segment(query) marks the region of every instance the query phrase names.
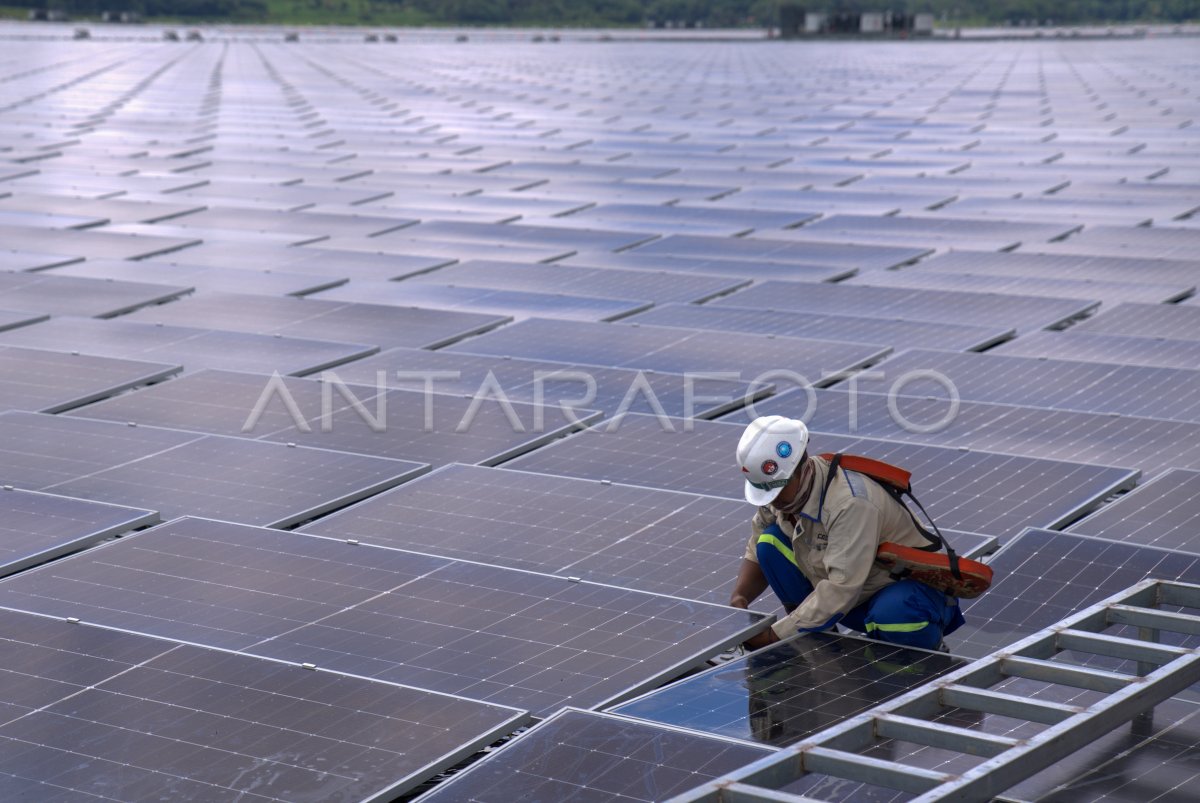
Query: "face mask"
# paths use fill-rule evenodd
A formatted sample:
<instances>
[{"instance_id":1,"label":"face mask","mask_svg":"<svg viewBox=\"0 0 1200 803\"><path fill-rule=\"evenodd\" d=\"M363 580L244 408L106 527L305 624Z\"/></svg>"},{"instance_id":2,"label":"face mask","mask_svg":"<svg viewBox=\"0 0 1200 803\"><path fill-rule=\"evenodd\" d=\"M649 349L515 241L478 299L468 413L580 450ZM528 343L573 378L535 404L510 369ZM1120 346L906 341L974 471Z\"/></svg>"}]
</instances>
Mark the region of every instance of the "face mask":
<instances>
[{"instance_id":1,"label":"face mask","mask_svg":"<svg viewBox=\"0 0 1200 803\"><path fill-rule=\"evenodd\" d=\"M806 456L801 462L799 469L800 473L800 490L791 502L785 506L778 506L772 503L771 508L777 512L793 516L801 510L808 501L813 485L815 471L812 460Z\"/></svg>"}]
</instances>

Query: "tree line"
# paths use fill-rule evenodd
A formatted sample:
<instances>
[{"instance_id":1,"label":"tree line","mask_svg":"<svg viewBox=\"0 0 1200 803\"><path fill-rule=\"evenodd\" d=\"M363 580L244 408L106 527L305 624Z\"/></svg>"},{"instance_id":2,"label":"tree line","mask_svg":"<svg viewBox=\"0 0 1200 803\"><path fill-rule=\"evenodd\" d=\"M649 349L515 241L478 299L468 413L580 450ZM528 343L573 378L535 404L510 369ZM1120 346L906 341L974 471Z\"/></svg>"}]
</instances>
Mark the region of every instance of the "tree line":
<instances>
[{"instance_id":1,"label":"tree line","mask_svg":"<svg viewBox=\"0 0 1200 803\"><path fill-rule=\"evenodd\" d=\"M417 23L452 25L608 26L734 27L767 27L777 24L781 0L529 0L0 0L8 6L58 9L77 16L94 16L106 11L130 11L149 17L184 17L286 23L299 21L358 21L368 23L376 19L400 19ZM1019 24L1030 21L1052 21L1056 24L1115 23L1141 21L1183 22L1200 18L1200 0L917 0L815 0L788 3L815 12L885 11L915 13L932 12L941 23Z\"/></svg>"}]
</instances>

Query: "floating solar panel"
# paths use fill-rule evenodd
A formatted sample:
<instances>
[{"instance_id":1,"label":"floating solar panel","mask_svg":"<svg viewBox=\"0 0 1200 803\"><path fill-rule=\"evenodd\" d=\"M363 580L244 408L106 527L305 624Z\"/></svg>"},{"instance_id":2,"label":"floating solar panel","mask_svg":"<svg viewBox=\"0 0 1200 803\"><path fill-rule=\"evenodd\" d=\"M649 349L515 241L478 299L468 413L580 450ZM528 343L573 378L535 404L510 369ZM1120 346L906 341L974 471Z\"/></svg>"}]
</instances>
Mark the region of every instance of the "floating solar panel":
<instances>
[{"instance_id":1,"label":"floating solar panel","mask_svg":"<svg viewBox=\"0 0 1200 803\"><path fill-rule=\"evenodd\" d=\"M1126 301L1141 301L1154 304L1175 302L1191 294L1195 284L1173 285L1055 278L1013 277L998 277L967 273L929 272L914 270L876 271L850 279L850 283L876 286L936 290L948 290L1057 298L1073 298L1101 301L1106 309Z\"/></svg>"},{"instance_id":2,"label":"floating solar panel","mask_svg":"<svg viewBox=\"0 0 1200 803\"><path fill-rule=\"evenodd\" d=\"M1135 468L1152 477L1170 466L1200 468L1200 424L1175 421L965 401L954 405L946 398L916 397L889 397L879 393L850 393L841 389L816 390L816 404L810 408L808 396L801 390L792 390L753 404L755 416L776 414L794 417L808 413L806 421L811 429L825 433L851 435L1094 464ZM725 419L748 424L750 415L733 413Z\"/></svg>"},{"instance_id":3,"label":"floating solar panel","mask_svg":"<svg viewBox=\"0 0 1200 803\"><path fill-rule=\"evenodd\" d=\"M1089 226L1086 230L1061 242L1040 245L1034 250L1058 254L1074 254L1112 256L1120 255L1136 258L1194 260L1200 246L1200 232L1182 228L1117 226Z\"/></svg>"},{"instance_id":4,"label":"floating solar panel","mask_svg":"<svg viewBox=\"0 0 1200 803\"><path fill-rule=\"evenodd\" d=\"M414 255L382 254L307 247L292 250L282 268L289 272L311 274L321 276L334 276L368 280L397 280L417 275L451 263L454 259Z\"/></svg>"},{"instance_id":5,"label":"floating solar panel","mask_svg":"<svg viewBox=\"0 0 1200 803\"><path fill-rule=\"evenodd\" d=\"M752 612L550 576L203 519L184 518L0 582L0 601L8 606L273 658L509 705L516 702L543 716L566 704L590 708L615 703L669 679L767 626L771 618Z\"/></svg>"},{"instance_id":6,"label":"floating solar panel","mask_svg":"<svg viewBox=\"0 0 1200 803\"><path fill-rule=\"evenodd\" d=\"M1195 284L1200 277L1200 263L1194 261L1128 258L1124 257L1029 253L1022 251L1004 254L966 251L955 251L929 258L911 266L907 270L934 273L966 273L1010 277L1049 277L1065 279L1127 282L1134 281L1167 284Z\"/></svg>"},{"instance_id":7,"label":"floating solar panel","mask_svg":"<svg viewBox=\"0 0 1200 803\"><path fill-rule=\"evenodd\" d=\"M992 587L982 596L962 603L967 623L952 636L954 654L977 658L1017 641L1146 578L1200 583L1200 555L1031 528L997 553L989 562L995 572Z\"/></svg>"},{"instance_id":8,"label":"floating solar panel","mask_svg":"<svg viewBox=\"0 0 1200 803\"><path fill-rule=\"evenodd\" d=\"M274 229L266 231L252 231L233 229L205 228L198 225L191 226L181 225L184 218L165 223L149 224L124 224L105 227L104 232L141 236L186 238L194 236L202 243L231 244L249 244L253 245L270 244L282 246L297 246L327 241L327 235L311 233L299 224L290 229Z\"/></svg>"},{"instance_id":9,"label":"floating solar panel","mask_svg":"<svg viewBox=\"0 0 1200 803\"><path fill-rule=\"evenodd\" d=\"M1200 471L1172 469L1069 527L1069 532L1133 544L1153 546L1184 552L1200 554Z\"/></svg>"},{"instance_id":10,"label":"floating solar panel","mask_svg":"<svg viewBox=\"0 0 1200 803\"><path fill-rule=\"evenodd\" d=\"M736 277L758 281L773 279L792 281L838 281L854 274L855 268L824 267L818 264L806 264L768 261L750 257L742 259L734 257L725 259L699 255L674 257L669 255L644 255L640 249L635 251L607 254L590 252L585 255L574 255L553 264L600 268L608 268L709 276Z\"/></svg>"},{"instance_id":11,"label":"floating solar panel","mask_svg":"<svg viewBox=\"0 0 1200 803\"><path fill-rule=\"evenodd\" d=\"M1078 324L1078 331L1102 334L1113 334L1149 338L1166 338L1183 340L1200 341L1200 310L1190 306L1150 304L1125 303Z\"/></svg>"},{"instance_id":12,"label":"floating solar panel","mask_svg":"<svg viewBox=\"0 0 1200 803\"><path fill-rule=\"evenodd\" d=\"M1007 538L1036 521L1038 526L1057 527L1074 520L1115 492L1132 486L1139 473L1131 470L870 439L821 434L812 438L809 450L815 453L839 451L870 456L911 470L920 499L941 527ZM732 455L744 426L706 421L683 422L643 415L627 415L516 459L505 467L548 474L627 483L738 499L742 498L742 483L732 466ZM663 472L663 460L688 467L685 472Z\"/></svg>"},{"instance_id":13,"label":"floating solar panel","mask_svg":"<svg viewBox=\"0 0 1200 803\"><path fill-rule=\"evenodd\" d=\"M423 479L310 524L302 531L357 539L364 544L430 552L443 556L569 576L724 605L741 560L751 510L744 502L657 489L505 470L455 465L438 469ZM435 544L427 537L434 529L439 533Z\"/></svg>"},{"instance_id":14,"label":"floating solar panel","mask_svg":"<svg viewBox=\"0 0 1200 803\"><path fill-rule=\"evenodd\" d=\"M944 204L953 199L953 194L936 192L912 193L865 191L850 189L807 190L800 191L758 187L750 187L712 203L720 209L725 203L765 209L786 208L793 205L823 213L840 212L868 215L892 215L902 212L912 213Z\"/></svg>"},{"instance_id":15,"label":"floating solar panel","mask_svg":"<svg viewBox=\"0 0 1200 803\"><path fill-rule=\"evenodd\" d=\"M76 499L64 496L20 490L5 486L0 492L0 575L8 575L132 530L158 523L160 519L156 512Z\"/></svg>"},{"instance_id":16,"label":"floating solar panel","mask_svg":"<svg viewBox=\"0 0 1200 803\"><path fill-rule=\"evenodd\" d=\"M661 234L690 230L715 236L740 236L756 230L766 231L793 227L817 218L820 211L801 212L775 211L780 208L786 210L788 205L782 205L773 209L750 209L733 206L717 208L632 204L605 203L559 218L568 225L583 227L590 225L648 231Z\"/></svg>"},{"instance_id":17,"label":"floating solar panel","mask_svg":"<svg viewBox=\"0 0 1200 803\"><path fill-rule=\"evenodd\" d=\"M302 295L326 289L345 282L346 278L335 278L332 274L325 277L282 271L207 267L145 261L113 260L90 260L51 270L53 275L191 286L197 292L223 292L277 295Z\"/></svg>"},{"instance_id":18,"label":"floating solar panel","mask_svg":"<svg viewBox=\"0 0 1200 803\"><path fill-rule=\"evenodd\" d=\"M1015 331L969 325L842 315L808 314L797 316L789 312L763 310L745 307L680 304L663 304L631 317L625 322L697 329L781 335L791 337L838 340L883 345L899 349L924 347L957 350L982 350L1011 337Z\"/></svg>"},{"instance_id":19,"label":"floating solar panel","mask_svg":"<svg viewBox=\"0 0 1200 803\"><path fill-rule=\"evenodd\" d=\"M0 273L0 289L6 308L58 315L75 315L101 317L112 317L149 305L160 304L190 292L191 287L78 278L40 273Z\"/></svg>"},{"instance_id":20,"label":"floating solar panel","mask_svg":"<svg viewBox=\"0 0 1200 803\"><path fill-rule=\"evenodd\" d=\"M60 412L104 398L138 386L162 380L178 372L180 366L4 346L0 346L0 410L22 410L32 412Z\"/></svg>"},{"instance_id":21,"label":"floating solar panel","mask_svg":"<svg viewBox=\"0 0 1200 803\"><path fill-rule=\"evenodd\" d=\"M452 351L648 370L694 374L720 372L720 378L778 383L802 381L804 377L815 383L834 381L829 377L879 361L890 349L862 344L735 333L718 333L669 327L620 325L529 319L451 347Z\"/></svg>"},{"instance_id":22,"label":"floating solar panel","mask_svg":"<svg viewBox=\"0 0 1200 803\"><path fill-rule=\"evenodd\" d=\"M500 391L509 399L562 409L565 416L574 408L596 409L610 416L625 412L654 413L660 409L671 416L711 418L770 392L774 385L753 387L749 382L556 362L530 360L455 352L443 350L394 349L335 368L331 373L344 382L383 387L425 390L427 380L432 391L465 395L499 395Z\"/></svg>"},{"instance_id":23,"label":"floating solar panel","mask_svg":"<svg viewBox=\"0 0 1200 803\"><path fill-rule=\"evenodd\" d=\"M226 229L265 232L280 230L298 230L326 236L377 236L416 224L417 220L370 215L370 208L358 210L366 214L325 214L302 211L287 212L216 206L210 206L203 210L176 219L172 222L182 227L208 229Z\"/></svg>"},{"instance_id":24,"label":"floating solar panel","mask_svg":"<svg viewBox=\"0 0 1200 803\"><path fill-rule=\"evenodd\" d=\"M391 487L426 472L428 466L417 463L147 427L122 425L105 421L19 413L0 414L0 431L3 435L4 473L0 483L25 489L51 491L75 497L157 510L166 518L192 513L275 527L291 526Z\"/></svg>"},{"instance_id":25,"label":"floating solar panel","mask_svg":"<svg viewBox=\"0 0 1200 803\"><path fill-rule=\"evenodd\" d=\"M404 347L438 348L467 336L486 331L510 319L506 316L414 308L403 308L379 304L362 304L316 299L277 298L255 295L209 293L159 308L132 314L128 320L255 333L367 343L383 348Z\"/></svg>"},{"instance_id":26,"label":"floating solar panel","mask_svg":"<svg viewBox=\"0 0 1200 803\"><path fill-rule=\"evenodd\" d=\"M683 728L780 747L794 744L817 732L870 709L959 667L964 662L949 655L902 647L856 637L822 633L802 635L723 664L616 707L614 713Z\"/></svg>"},{"instance_id":27,"label":"floating solar panel","mask_svg":"<svg viewBox=\"0 0 1200 803\"><path fill-rule=\"evenodd\" d=\"M371 303L393 304L404 307L417 307L510 315L517 317L543 316L584 321L606 321L626 316L651 307L652 301L521 291L512 291L487 287L449 286L411 282L381 282L354 281L319 294L316 298Z\"/></svg>"},{"instance_id":28,"label":"floating solar panel","mask_svg":"<svg viewBox=\"0 0 1200 803\"><path fill-rule=\"evenodd\" d=\"M422 803L510 803L517 800L539 803L628 801L632 803L654 803L684 792L769 754L769 750L720 738L678 731L647 723L578 709L564 709L468 768L437 785L421 798Z\"/></svg>"},{"instance_id":29,"label":"floating solar panel","mask_svg":"<svg viewBox=\"0 0 1200 803\"><path fill-rule=\"evenodd\" d=\"M958 396L964 400L1134 416L1200 423L1200 405L1195 394L1200 393L1200 371L986 354L913 350L896 355L876 367L884 378L863 378L858 385L862 391L947 398L947 382L953 385ZM1147 392L1151 387L1163 390Z\"/></svg>"},{"instance_id":30,"label":"floating solar panel","mask_svg":"<svg viewBox=\"0 0 1200 803\"><path fill-rule=\"evenodd\" d=\"M18 251L0 249L0 271L32 271L59 266L81 261L84 257L63 255L22 250Z\"/></svg>"},{"instance_id":31,"label":"floating solar panel","mask_svg":"<svg viewBox=\"0 0 1200 803\"><path fill-rule=\"evenodd\" d=\"M1011 250L1022 245L1047 243L1064 237L1081 228L1081 224L1031 223L1008 221L963 220L954 218L836 214L794 230L771 233L770 237L781 240L820 241L830 242L933 245L1001 251Z\"/></svg>"},{"instance_id":32,"label":"floating solar panel","mask_svg":"<svg viewBox=\"0 0 1200 803\"><path fill-rule=\"evenodd\" d=\"M454 241L463 240L487 243L502 243L523 246L582 249L601 251L617 251L629 248L653 239L655 235L638 232L589 228L582 226L575 228L548 227L516 223L503 225L485 224L463 221L431 221L377 237L382 249L392 247L392 243L409 239Z\"/></svg>"},{"instance_id":33,"label":"floating solar panel","mask_svg":"<svg viewBox=\"0 0 1200 803\"><path fill-rule=\"evenodd\" d=\"M577 267L570 264L528 264L479 260L453 265L407 280L413 282L481 287L491 287L539 293L566 293L613 298L642 298L658 304L674 301L699 303L749 284L748 279L663 272L657 273L606 268Z\"/></svg>"},{"instance_id":34,"label":"floating solar panel","mask_svg":"<svg viewBox=\"0 0 1200 803\"><path fill-rule=\"evenodd\" d=\"M1096 301L936 290L767 281L713 301L712 305L751 307L765 310L894 318L907 320L1014 328L1019 332L1057 325L1082 316L1100 304Z\"/></svg>"},{"instance_id":35,"label":"floating solar panel","mask_svg":"<svg viewBox=\"0 0 1200 803\"><path fill-rule=\"evenodd\" d=\"M377 351L373 345L283 337L137 322L126 318L102 321L64 316L33 326L0 333L0 344L124 359L172 361L187 370L216 367L292 375L310 374Z\"/></svg>"},{"instance_id":36,"label":"floating solar panel","mask_svg":"<svg viewBox=\"0 0 1200 803\"><path fill-rule=\"evenodd\" d=\"M1042 357L1105 363L1190 369L1200 366L1200 340L1182 340L1092 333L1073 327L1064 331L1049 331L1029 333L1000 345L993 353L1015 356Z\"/></svg>"},{"instance_id":37,"label":"floating solar panel","mask_svg":"<svg viewBox=\"0 0 1200 803\"><path fill-rule=\"evenodd\" d=\"M60 230L53 234L55 251L65 255L92 258L137 259L175 251L200 242L200 238L193 236L186 237L152 236L96 230ZM44 250L48 235L44 230L19 226L0 226L0 241L13 250Z\"/></svg>"},{"instance_id":38,"label":"floating solar panel","mask_svg":"<svg viewBox=\"0 0 1200 803\"><path fill-rule=\"evenodd\" d=\"M697 257L742 260L762 259L767 261L863 270L893 268L916 260L932 252L926 247L859 245L844 243L796 243L778 239L752 238L720 238L691 235L673 235L644 245L630 252L634 256L667 256L677 258Z\"/></svg>"},{"instance_id":39,"label":"floating solar panel","mask_svg":"<svg viewBox=\"0 0 1200 803\"><path fill-rule=\"evenodd\" d=\"M0 785L7 800L100 797L115 799L250 799L388 801L526 722L521 711L418 689L327 672L119 631L6 610L1 611L4 659L0 704L7 713L0 735L6 759Z\"/></svg>"}]
</instances>

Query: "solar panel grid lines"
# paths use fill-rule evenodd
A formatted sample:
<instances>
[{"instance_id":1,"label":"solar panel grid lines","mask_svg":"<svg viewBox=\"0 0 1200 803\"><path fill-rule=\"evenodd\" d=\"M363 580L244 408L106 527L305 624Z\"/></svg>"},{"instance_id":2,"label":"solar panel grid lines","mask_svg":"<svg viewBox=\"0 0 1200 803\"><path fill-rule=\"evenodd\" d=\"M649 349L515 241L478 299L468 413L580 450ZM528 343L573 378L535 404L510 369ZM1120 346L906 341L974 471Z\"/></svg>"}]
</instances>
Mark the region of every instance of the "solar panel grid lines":
<instances>
[{"instance_id":1,"label":"solar panel grid lines","mask_svg":"<svg viewBox=\"0 0 1200 803\"><path fill-rule=\"evenodd\" d=\"M74 623L2 608L6 680L0 705L9 713L0 729L6 757L0 785L6 798L64 799L75 795L129 799L168 798L315 801L342 800L385 801L412 788L470 752L528 721L523 711L417 689L318 670L81 623Z\"/></svg>"},{"instance_id":2,"label":"solar panel grid lines","mask_svg":"<svg viewBox=\"0 0 1200 803\"><path fill-rule=\"evenodd\" d=\"M884 373L884 379L859 379L859 389L868 392L893 392L899 395L945 397L947 381L953 384L960 399L1033 407L1200 423L1200 407L1194 402L1189 388L1200 387L1200 371L1059 359L911 349L895 355L872 369ZM1171 393L1146 393L1147 388L1171 387ZM937 381L917 375L913 372L938 372Z\"/></svg>"},{"instance_id":3,"label":"solar panel grid lines","mask_svg":"<svg viewBox=\"0 0 1200 803\"><path fill-rule=\"evenodd\" d=\"M1077 331L1104 334L1116 334L1138 337L1178 339L1200 341L1200 312L1191 306L1135 303L1130 302L1115 307L1078 324Z\"/></svg>"},{"instance_id":4,"label":"solar panel grid lines","mask_svg":"<svg viewBox=\"0 0 1200 803\"><path fill-rule=\"evenodd\" d=\"M1072 525L1067 532L1134 544L1160 547L1200 554L1200 495L1200 471L1173 468Z\"/></svg>"},{"instance_id":5,"label":"solar panel grid lines","mask_svg":"<svg viewBox=\"0 0 1200 803\"><path fill-rule=\"evenodd\" d=\"M160 518L157 512L76 499L59 495L21 490L6 486L0 490L0 562L0 575L8 575L123 533L158 523Z\"/></svg>"},{"instance_id":6,"label":"solar panel grid lines","mask_svg":"<svg viewBox=\"0 0 1200 803\"><path fill-rule=\"evenodd\" d=\"M1015 330L958 324L912 321L874 317L830 314L807 314L799 316L783 311L769 311L748 307L683 304L657 304L654 308L629 317L621 322L699 329L771 334L794 337L840 340L885 345L897 349L922 347L970 351L984 350L1014 336Z\"/></svg>"},{"instance_id":7,"label":"solar panel grid lines","mask_svg":"<svg viewBox=\"0 0 1200 803\"><path fill-rule=\"evenodd\" d=\"M11 607L58 616L77 616L87 622L379 679L526 709L543 716L563 705L597 706L615 703L673 677L769 625L771 616L565 578L349 543L344 539L299 534L197 518L182 518L0 583L0 597ZM96 607L97 595L110 603Z\"/></svg>"},{"instance_id":8,"label":"solar panel grid lines","mask_svg":"<svg viewBox=\"0 0 1200 803\"><path fill-rule=\"evenodd\" d=\"M426 464L152 427L126 425L91 419L12 412L0 414L5 464L0 484L161 511L168 517L186 512L203 513L265 526L284 527L294 525L420 475L430 467Z\"/></svg>"},{"instance_id":9,"label":"solar panel grid lines","mask_svg":"<svg viewBox=\"0 0 1200 803\"><path fill-rule=\"evenodd\" d=\"M752 307L767 310L900 318L907 320L1014 328L1019 332L1056 326L1080 317L1099 306L1099 302L1065 298L1026 296L944 290L932 290L841 284L806 284L777 281L766 281L709 302L714 306Z\"/></svg>"},{"instance_id":10,"label":"solar panel grid lines","mask_svg":"<svg viewBox=\"0 0 1200 803\"><path fill-rule=\"evenodd\" d=\"M614 707L612 712L649 721L780 748L801 742L807 737L928 682L963 664L962 658L916 649L907 649L851 635L820 633L797 635L765 650L755 651Z\"/></svg>"},{"instance_id":11,"label":"solar panel grid lines","mask_svg":"<svg viewBox=\"0 0 1200 803\"><path fill-rule=\"evenodd\" d=\"M510 320L511 316L399 307L383 304L368 304L310 298L300 299L238 294L210 293L161 307L130 314L125 320L294 337L308 337L373 344L383 348L399 347L440 348L468 336L485 332Z\"/></svg>"},{"instance_id":12,"label":"solar panel grid lines","mask_svg":"<svg viewBox=\"0 0 1200 803\"><path fill-rule=\"evenodd\" d=\"M868 438L822 434L811 442L812 451L862 454L899 465L912 472L923 503L942 527L1010 539L1034 521L1045 527L1063 527L1117 492L1133 486L1140 474L1134 470L897 442ZM722 455L731 455L744 428L738 424L702 421L682 422L635 414L628 414L512 460L505 468L597 480L606 480L737 499L742 498L742 486ZM662 469L665 458L688 466L686 473Z\"/></svg>"},{"instance_id":13,"label":"solar panel grid lines","mask_svg":"<svg viewBox=\"0 0 1200 803\"><path fill-rule=\"evenodd\" d=\"M861 436L971 450L1136 469L1150 478L1171 467L1200 467L1200 425L1184 422L979 402L961 401L954 407L947 398L913 396L890 399L883 393L855 393L836 388L816 391L816 406L810 409L808 396L798 389L784 392L754 404L754 414L803 416L812 431L847 436ZM725 415L720 420L749 422L749 413L741 411Z\"/></svg>"},{"instance_id":14,"label":"solar panel grid lines","mask_svg":"<svg viewBox=\"0 0 1200 803\"><path fill-rule=\"evenodd\" d=\"M0 333L0 345L128 360L163 360L178 364L188 371L216 367L297 375L314 373L377 352L377 347L371 344L319 340L290 336L286 337L185 326L166 325L134 320L127 315L115 320L101 320L59 315L44 323Z\"/></svg>"},{"instance_id":15,"label":"solar panel grid lines","mask_svg":"<svg viewBox=\"0 0 1200 803\"><path fill-rule=\"evenodd\" d=\"M502 803L517 799L540 803L569 800L579 803L619 800L654 802L685 791L770 753L764 748L601 713L566 707L467 769L437 785L419 799L424 803L443 801L472 801L476 803Z\"/></svg>"}]
</instances>

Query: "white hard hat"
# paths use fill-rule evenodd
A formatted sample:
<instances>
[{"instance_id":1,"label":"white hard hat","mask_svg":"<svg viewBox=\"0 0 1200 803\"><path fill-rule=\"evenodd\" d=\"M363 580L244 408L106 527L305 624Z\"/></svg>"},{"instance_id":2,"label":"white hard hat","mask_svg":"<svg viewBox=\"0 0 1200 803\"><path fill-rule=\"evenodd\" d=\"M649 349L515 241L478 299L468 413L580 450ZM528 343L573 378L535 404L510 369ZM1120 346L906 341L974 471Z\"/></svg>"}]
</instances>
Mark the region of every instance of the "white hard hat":
<instances>
[{"instance_id":1,"label":"white hard hat","mask_svg":"<svg viewBox=\"0 0 1200 803\"><path fill-rule=\"evenodd\" d=\"M747 501L757 506L764 506L773 501L790 479L805 453L809 437L808 429L802 421L775 415L759 417L750 423L743 434L737 448L737 461L746 482L744 495Z\"/></svg>"}]
</instances>

